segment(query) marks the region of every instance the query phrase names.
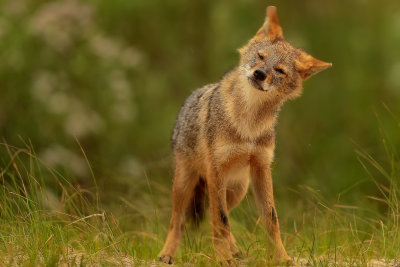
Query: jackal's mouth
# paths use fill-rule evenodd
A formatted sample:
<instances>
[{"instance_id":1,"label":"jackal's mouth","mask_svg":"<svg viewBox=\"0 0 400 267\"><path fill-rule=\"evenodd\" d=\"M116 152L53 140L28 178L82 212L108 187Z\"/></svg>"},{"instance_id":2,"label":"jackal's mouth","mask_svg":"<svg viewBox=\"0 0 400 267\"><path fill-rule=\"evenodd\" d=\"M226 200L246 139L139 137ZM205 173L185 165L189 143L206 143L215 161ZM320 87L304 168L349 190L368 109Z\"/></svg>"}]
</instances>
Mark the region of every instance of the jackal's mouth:
<instances>
[{"instance_id":1,"label":"jackal's mouth","mask_svg":"<svg viewBox=\"0 0 400 267\"><path fill-rule=\"evenodd\" d=\"M255 88L261 91L265 91L261 84L253 78L252 77L248 77L249 83Z\"/></svg>"}]
</instances>

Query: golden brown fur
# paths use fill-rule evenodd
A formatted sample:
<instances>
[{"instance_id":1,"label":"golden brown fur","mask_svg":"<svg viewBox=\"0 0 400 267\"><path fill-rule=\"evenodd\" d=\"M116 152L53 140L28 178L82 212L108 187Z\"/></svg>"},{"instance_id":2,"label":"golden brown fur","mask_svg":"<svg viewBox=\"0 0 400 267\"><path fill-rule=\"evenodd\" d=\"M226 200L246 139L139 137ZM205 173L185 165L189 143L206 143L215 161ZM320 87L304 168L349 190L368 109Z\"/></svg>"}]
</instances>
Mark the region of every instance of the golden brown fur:
<instances>
[{"instance_id":1,"label":"golden brown fur","mask_svg":"<svg viewBox=\"0 0 400 267\"><path fill-rule=\"evenodd\" d=\"M281 240L278 219L274 203L270 165L273 160L275 144L275 126L279 110L285 101L299 96L302 91L302 82L310 76L332 65L318 60L300 50L294 48L284 40L275 7L267 7L267 21L245 47L239 49L241 56L240 64L224 76L220 82L208 85L193 92L187 99L178 116L172 138L173 151L175 162L175 171L173 187L173 208L169 231L165 244L158 258L165 263L172 263L184 229L185 213L189 206L192 212L201 214L204 201L205 188L207 186L215 249L218 257L223 260L230 260L239 252L231 232L228 216L231 209L238 205L245 195L250 182L253 184L256 198L266 223L266 228L274 247L274 260L281 261L289 260Z\"/></svg>"}]
</instances>

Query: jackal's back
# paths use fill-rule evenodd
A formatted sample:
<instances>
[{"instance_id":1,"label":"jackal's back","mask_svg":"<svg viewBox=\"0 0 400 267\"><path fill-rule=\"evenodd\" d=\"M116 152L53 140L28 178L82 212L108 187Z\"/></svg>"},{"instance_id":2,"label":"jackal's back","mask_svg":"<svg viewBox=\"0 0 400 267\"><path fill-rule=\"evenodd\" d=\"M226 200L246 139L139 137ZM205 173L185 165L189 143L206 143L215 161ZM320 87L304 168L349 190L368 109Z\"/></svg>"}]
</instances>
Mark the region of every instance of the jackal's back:
<instances>
[{"instance_id":1,"label":"jackal's back","mask_svg":"<svg viewBox=\"0 0 400 267\"><path fill-rule=\"evenodd\" d=\"M212 91L217 89L220 83L215 83L213 84L209 84L198 89L192 92L190 96L186 99L178 115L174 128L171 141L173 150L176 151L187 152L191 152L195 149L198 144L202 130L204 126L204 122L201 117L201 113L206 113L208 108Z\"/></svg>"}]
</instances>

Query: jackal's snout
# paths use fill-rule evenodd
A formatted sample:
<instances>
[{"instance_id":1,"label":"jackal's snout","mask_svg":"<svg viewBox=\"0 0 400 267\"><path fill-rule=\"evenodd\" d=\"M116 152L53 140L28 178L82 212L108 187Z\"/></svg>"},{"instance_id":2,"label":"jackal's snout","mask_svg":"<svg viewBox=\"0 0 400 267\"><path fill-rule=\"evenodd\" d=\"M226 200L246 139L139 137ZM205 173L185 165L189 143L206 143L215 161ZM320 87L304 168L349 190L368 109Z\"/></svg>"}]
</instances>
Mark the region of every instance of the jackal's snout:
<instances>
[{"instance_id":1,"label":"jackal's snout","mask_svg":"<svg viewBox=\"0 0 400 267\"><path fill-rule=\"evenodd\" d=\"M254 71L253 75L256 80L260 81L264 81L266 78L266 72L262 69L258 69Z\"/></svg>"}]
</instances>

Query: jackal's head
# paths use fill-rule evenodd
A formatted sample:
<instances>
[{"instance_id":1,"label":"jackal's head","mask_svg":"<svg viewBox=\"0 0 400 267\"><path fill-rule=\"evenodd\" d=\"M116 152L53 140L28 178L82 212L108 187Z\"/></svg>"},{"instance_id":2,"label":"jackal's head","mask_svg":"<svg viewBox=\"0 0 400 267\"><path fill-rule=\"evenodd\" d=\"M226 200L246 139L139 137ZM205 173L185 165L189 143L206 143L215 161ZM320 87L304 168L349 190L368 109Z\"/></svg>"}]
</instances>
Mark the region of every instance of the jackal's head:
<instances>
[{"instance_id":1,"label":"jackal's head","mask_svg":"<svg viewBox=\"0 0 400 267\"><path fill-rule=\"evenodd\" d=\"M244 74L252 88L267 92L279 92L288 98L292 98L301 94L302 88L302 82L311 76L331 66L333 64L318 60L301 50L293 47L284 40L282 31L276 11L276 7L270 5L267 9L267 16L264 24L258 31L254 37L243 47L239 49L241 55L240 68Z\"/></svg>"}]
</instances>

